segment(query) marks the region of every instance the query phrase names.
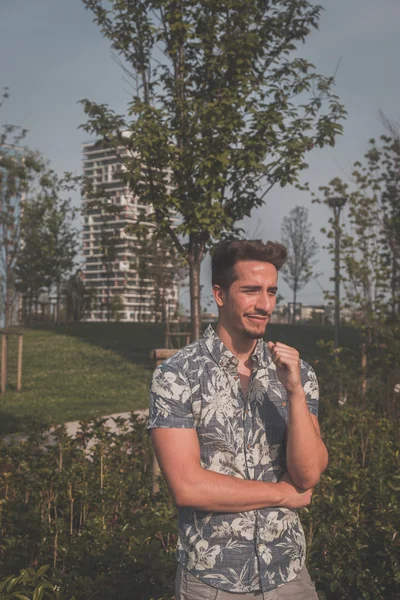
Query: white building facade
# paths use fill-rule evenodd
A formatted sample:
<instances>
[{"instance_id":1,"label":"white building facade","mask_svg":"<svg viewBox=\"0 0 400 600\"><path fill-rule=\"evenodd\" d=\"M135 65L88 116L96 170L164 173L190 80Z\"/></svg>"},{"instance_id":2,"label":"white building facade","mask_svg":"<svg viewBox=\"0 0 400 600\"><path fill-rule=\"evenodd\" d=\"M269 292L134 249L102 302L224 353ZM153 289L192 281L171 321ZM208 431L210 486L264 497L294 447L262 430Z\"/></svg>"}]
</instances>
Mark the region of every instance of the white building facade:
<instances>
[{"instance_id":1,"label":"white building facade","mask_svg":"<svg viewBox=\"0 0 400 600\"><path fill-rule=\"evenodd\" d=\"M82 276L86 287L92 294L91 308L85 320L94 321L154 321L174 316L178 305L178 286L174 283L164 294L164 305L163 314L155 307L156 281L150 277L143 277L143 271L140 267L140 242L134 232L129 231L129 227L136 224L139 217L152 212L152 206L141 204L140 198L135 197L119 174L124 168L122 162L128 151L123 146L117 150L99 142L83 144L83 166L84 174L91 182L96 193L102 197L102 204L92 207L87 198L83 198L84 207L83 246L84 263ZM147 238L151 239L152 224L148 222Z\"/></svg>"}]
</instances>

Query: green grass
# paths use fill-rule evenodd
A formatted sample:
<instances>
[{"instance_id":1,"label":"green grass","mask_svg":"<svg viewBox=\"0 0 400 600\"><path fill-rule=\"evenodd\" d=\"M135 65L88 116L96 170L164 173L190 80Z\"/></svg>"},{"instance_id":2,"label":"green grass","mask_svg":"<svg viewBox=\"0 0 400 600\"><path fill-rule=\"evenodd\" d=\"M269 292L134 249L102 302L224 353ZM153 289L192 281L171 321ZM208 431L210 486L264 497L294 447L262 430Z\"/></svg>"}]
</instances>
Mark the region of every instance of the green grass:
<instances>
[{"instance_id":1,"label":"green grass","mask_svg":"<svg viewBox=\"0 0 400 600\"><path fill-rule=\"evenodd\" d=\"M148 402L148 387L151 375L152 365L149 355L151 349L164 346L164 336L162 328L156 325L142 324L136 326L117 324L80 324L52 329L28 329L24 333L23 374L21 394L16 392L16 337L11 337L9 353L9 384L5 396L0 396L0 433L19 431L26 428L34 420L43 423L58 423L66 421L84 419L146 407Z\"/></svg>"},{"instance_id":2,"label":"green grass","mask_svg":"<svg viewBox=\"0 0 400 600\"><path fill-rule=\"evenodd\" d=\"M0 434L23 430L34 421L47 424L88 418L148 407L148 388L153 366L149 356L151 349L164 347L164 330L160 324L124 324L120 323L102 324L82 323L78 324L47 329L27 329L24 333L24 350L22 392L16 393L16 337L11 337L9 353L9 382L6 394L0 397ZM298 348L303 358L310 361L318 356L317 339L333 339L333 329L328 327L312 326L269 325L266 339L278 340ZM345 331L343 339L356 344L353 332Z\"/></svg>"}]
</instances>

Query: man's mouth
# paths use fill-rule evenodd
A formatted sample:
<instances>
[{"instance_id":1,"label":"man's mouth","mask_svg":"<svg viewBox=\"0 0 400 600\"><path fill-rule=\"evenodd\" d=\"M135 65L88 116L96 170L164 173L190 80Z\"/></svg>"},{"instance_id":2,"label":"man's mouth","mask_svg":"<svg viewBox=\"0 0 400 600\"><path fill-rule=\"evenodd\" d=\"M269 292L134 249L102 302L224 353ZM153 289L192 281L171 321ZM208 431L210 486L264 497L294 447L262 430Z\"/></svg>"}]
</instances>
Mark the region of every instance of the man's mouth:
<instances>
[{"instance_id":1,"label":"man's mouth","mask_svg":"<svg viewBox=\"0 0 400 600\"><path fill-rule=\"evenodd\" d=\"M254 314L256 315L249 314L244 315L249 319L254 322L262 323L266 321L269 317L271 315L262 315Z\"/></svg>"}]
</instances>

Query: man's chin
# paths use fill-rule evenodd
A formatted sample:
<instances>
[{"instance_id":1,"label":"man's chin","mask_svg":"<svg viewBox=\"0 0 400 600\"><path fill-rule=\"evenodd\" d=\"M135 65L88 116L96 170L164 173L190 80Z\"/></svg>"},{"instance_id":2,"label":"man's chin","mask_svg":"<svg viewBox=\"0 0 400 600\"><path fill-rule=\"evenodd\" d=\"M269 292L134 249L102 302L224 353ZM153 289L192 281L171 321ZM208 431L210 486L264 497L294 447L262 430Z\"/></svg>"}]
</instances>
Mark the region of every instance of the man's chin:
<instances>
[{"instance_id":1,"label":"man's chin","mask_svg":"<svg viewBox=\"0 0 400 600\"><path fill-rule=\"evenodd\" d=\"M245 334L248 339L260 339L264 337L266 329L266 324L263 328L257 329L252 330L252 329L245 328L244 331Z\"/></svg>"}]
</instances>

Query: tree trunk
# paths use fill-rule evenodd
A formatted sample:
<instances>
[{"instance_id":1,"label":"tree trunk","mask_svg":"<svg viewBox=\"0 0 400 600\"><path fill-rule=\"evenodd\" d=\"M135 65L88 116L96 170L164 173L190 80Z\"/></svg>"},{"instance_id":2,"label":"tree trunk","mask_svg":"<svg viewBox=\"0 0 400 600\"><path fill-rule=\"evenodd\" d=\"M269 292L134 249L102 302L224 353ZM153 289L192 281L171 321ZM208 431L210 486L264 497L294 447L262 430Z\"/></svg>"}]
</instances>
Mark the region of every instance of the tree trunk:
<instances>
[{"instance_id":1,"label":"tree trunk","mask_svg":"<svg viewBox=\"0 0 400 600\"><path fill-rule=\"evenodd\" d=\"M9 328L12 323L13 301L13 293L14 292L10 291L8 284L5 295L4 319L4 330L7 332Z\"/></svg>"},{"instance_id":2,"label":"tree trunk","mask_svg":"<svg viewBox=\"0 0 400 600\"><path fill-rule=\"evenodd\" d=\"M200 296L200 270L203 253L203 248L194 243L188 257L189 267L190 297L191 319L191 342L195 341L199 339L201 335L201 319Z\"/></svg>"},{"instance_id":3,"label":"tree trunk","mask_svg":"<svg viewBox=\"0 0 400 600\"><path fill-rule=\"evenodd\" d=\"M60 308L61 304L60 299L60 285L57 285L56 291L57 295L56 302L56 325L59 326L61 321L60 318Z\"/></svg>"},{"instance_id":4,"label":"tree trunk","mask_svg":"<svg viewBox=\"0 0 400 600\"><path fill-rule=\"evenodd\" d=\"M29 297L29 302L28 306L27 319L26 324L29 326L31 326L32 320L33 302L33 294L31 293Z\"/></svg>"},{"instance_id":5,"label":"tree trunk","mask_svg":"<svg viewBox=\"0 0 400 600\"><path fill-rule=\"evenodd\" d=\"M397 257L393 256L392 264L391 283L391 289L392 319L395 320L397 313L398 288L398 280L397 267L396 258Z\"/></svg>"},{"instance_id":6,"label":"tree trunk","mask_svg":"<svg viewBox=\"0 0 400 600\"><path fill-rule=\"evenodd\" d=\"M293 298L293 307L292 324L295 324L296 322L296 316L297 298L297 286L295 283L293 290L294 293Z\"/></svg>"}]
</instances>

